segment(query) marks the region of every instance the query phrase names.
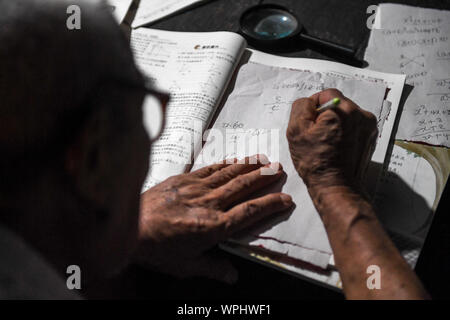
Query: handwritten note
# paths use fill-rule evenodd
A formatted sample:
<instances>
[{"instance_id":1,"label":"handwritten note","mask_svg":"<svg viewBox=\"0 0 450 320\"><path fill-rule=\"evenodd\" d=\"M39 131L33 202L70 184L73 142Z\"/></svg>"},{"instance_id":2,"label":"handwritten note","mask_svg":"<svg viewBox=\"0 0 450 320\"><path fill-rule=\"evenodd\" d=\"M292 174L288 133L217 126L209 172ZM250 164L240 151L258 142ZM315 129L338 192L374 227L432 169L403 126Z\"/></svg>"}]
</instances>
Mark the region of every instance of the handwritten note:
<instances>
[{"instance_id":1,"label":"handwritten note","mask_svg":"<svg viewBox=\"0 0 450 320\"><path fill-rule=\"evenodd\" d=\"M141 0L135 17L131 27L135 28L154 22L166 16L170 15L195 4L207 0Z\"/></svg>"},{"instance_id":2,"label":"handwritten note","mask_svg":"<svg viewBox=\"0 0 450 320\"><path fill-rule=\"evenodd\" d=\"M287 181L282 187L283 191L293 196L294 201L298 206L289 217L284 217L275 226L273 221L268 225L262 225L249 233L254 236L240 241L252 245L262 245L269 250L287 255L293 258L305 261L326 269L330 258L331 251L323 224L312 202L305 185L293 165L285 134L292 104L296 99L311 95L326 88L337 88L361 106L381 118L383 102L386 91L386 84L329 76L318 72L299 71L263 65L249 62L240 68L233 90L212 127L222 132L222 136L227 138L224 146L218 146L215 139L208 138L194 165L194 169L209 164L204 161L207 157L212 163L227 158L241 158L258 153L266 154L273 161L281 162L287 175Z\"/></svg>"},{"instance_id":3,"label":"handwritten note","mask_svg":"<svg viewBox=\"0 0 450 320\"><path fill-rule=\"evenodd\" d=\"M372 30L365 58L369 63L369 68L381 71L401 73L407 75L404 93L406 98L396 138L411 141L418 141L430 144L450 147L450 11L444 11L392 4L380 4L375 23L381 28Z\"/></svg>"}]
</instances>

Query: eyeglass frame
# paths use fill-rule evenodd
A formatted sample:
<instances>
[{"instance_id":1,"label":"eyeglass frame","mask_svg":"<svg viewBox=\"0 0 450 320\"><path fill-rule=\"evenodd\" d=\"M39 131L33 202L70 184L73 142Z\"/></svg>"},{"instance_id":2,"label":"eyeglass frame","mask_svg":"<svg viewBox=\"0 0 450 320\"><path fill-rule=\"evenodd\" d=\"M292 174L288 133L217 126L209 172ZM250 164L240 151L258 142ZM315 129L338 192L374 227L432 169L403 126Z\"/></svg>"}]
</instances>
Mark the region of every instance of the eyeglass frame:
<instances>
[{"instance_id":1,"label":"eyeglass frame","mask_svg":"<svg viewBox=\"0 0 450 320\"><path fill-rule=\"evenodd\" d=\"M164 129L166 121L165 122L166 109L168 104L170 100L170 94L165 92L156 90L151 87L148 80L144 81L142 85L139 85L132 83L119 79L111 79L107 82L111 81L118 84L122 87L124 87L135 90L141 90L147 95L151 95L157 98L161 104L162 118L161 128L159 133L157 134L155 138L150 138L150 140L153 144L161 135Z\"/></svg>"},{"instance_id":2,"label":"eyeglass frame","mask_svg":"<svg viewBox=\"0 0 450 320\"><path fill-rule=\"evenodd\" d=\"M156 90L150 87L149 81L145 81L139 85L122 79L114 78L109 78L98 82L92 90L83 98L81 103L84 106L88 105L92 107L87 111L86 107L75 110L72 116L79 117L81 121L94 112L95 107L91 106L91 101L93 101L94 97L99 91L103 85L107 85L109 83L115 83L121 87L143 91L144 94L153 96L157 98L161 104L163 116L161 127L161 131L152 140L149 136L151 144L158 139L162 133L166 123L165 119L166 109L170 99L170 94ZM60 151L61 151L60 147L56 147L56 145L62 146L72 139L73 132L79 130L77 124L71 128L72 134L68 136L64 135L55 137L46 143L41 148L28 150L18 155L9 161L8 162L13 163L18 167L28 167L27 160L25 159L33 158L35 167L47 166L43 163L47 163L46 159L50 159L57 158Z\"/></svg>"}]
</instances>

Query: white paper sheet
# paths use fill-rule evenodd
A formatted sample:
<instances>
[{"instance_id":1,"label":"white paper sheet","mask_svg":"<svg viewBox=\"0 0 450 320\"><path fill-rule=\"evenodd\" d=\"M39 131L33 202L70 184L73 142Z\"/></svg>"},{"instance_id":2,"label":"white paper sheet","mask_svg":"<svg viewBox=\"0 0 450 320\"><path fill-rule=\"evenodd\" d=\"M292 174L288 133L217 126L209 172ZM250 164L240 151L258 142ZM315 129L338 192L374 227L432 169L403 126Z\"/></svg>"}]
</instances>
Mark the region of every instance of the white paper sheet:
<instances>
[{"instance_id":1,"label":"white paper sheet","mask_svg":"<svg viewBox=\"0 0 450 320\"><path fill-rule=\"evenodd\" d=\"M168 16L181 10L189 7L193 5L208 0L141 0L135 17L132 23L132 27L135 28L154 22L164 17Z\"/></svg>"},{"instance_id":2,"label":"white paper sheet","mask_svg":"<svg viewBox=\"0 0 450 320\"><path fill-rule=\"evenodd\" d=\"M369 68L381 71L407 74L406 83L413 87L408 96L402 112L396 138L411 141L419 141L435 145L450 146L450 11L444 11L393 4L381 4L378 9L376 19L381 29L372 29L368 46L365 55L365 59L369 64ZM409 89L405 88L407 94Z\"/></svg>"},{"instance_id":3,"label":"white paper sheet","mask_svg":"<svg viewBox=\"0 0 450 320\"><path fill-rule=\"evenodd\" d=\"M262 245L268 249L325 268L328 264L331 252L322 222L309 196L306 187L293 166L285 134L292 104L296 99L311 95L326 88L338 88L348 97L380 118L386 88L385 84L324 75L319 73L296 71L284 68L272 67L250 62L240 68L233 91L223 107L214 124L213 129L221 130L227 138L225 147L221 149L215 142L207 142L196 161L193 169L227 158L240 158L257 153L264 153L273 161L281 161L288 178L281 191L291 194L297 207L291 215L280 218L277 224L263 225L252 231L252 235L260 238L246 243L252 245ZM232 126L240 128L246 134L242 136L226 130ZM235 145L246 146L253 146L253 148L240 149ZM211 163L205 163L204 157L208 158ZM269 238L266 242L261 238ZM274 149L274 140L277 145ZM211 159L213 153L215 158Z\"/></svg>"},{"instance_id":4,"label":"white paper sheet","mask_svg":"<svg viewBox=\"0 0 450 320\"><path fill-rule=\"evenodd\" d=\"M106 0L107 4L109 4L112 10L112 12L118 23L121 24L126 16L133 0Z\"/></svg>"},{"instance_id":5,"label":"white paper sheet","mask_svg":"<svg viewBox=\"0 0 450 320\"><path fill-rule=\"evenodd\" d=\"M390 110L389 114L384 122L383 127L382 134L378 141L372 160L375 163L383 165L389 145L393 128L394 126L406 76L405 75L381 72L365 69L358 68L339 63L323 60L300 58L294 58L282 57L264 53L254 50L250 50L250 61L266 65L299 70L316 72L320 72L327 75L344 79L360 79L365 81L386 84L390 90L389 91L386 99L390 104Z\"/></svg>"},{"instance_id":6,"label":"white paper sheet","mask_svg":"<svg viewBox=\"0 0 450 320\"><path fill-rule=\"evenodd\" d=\"M199 33L182 33L140 28L131 33L131 44L138 66L153 82L154 86L171 94L171 99L166 112L166 125L162 135L152 146L149 173L143 187L143 191L174 175L185 173L187 168L191 166L194 155L195 149L201 147L202 133L206 128L221 99L244 48L245 42L242 37L236 34L227 32ZM148 131L152 127L153 115L144 113Z\"/></svg>"}]
</instances>

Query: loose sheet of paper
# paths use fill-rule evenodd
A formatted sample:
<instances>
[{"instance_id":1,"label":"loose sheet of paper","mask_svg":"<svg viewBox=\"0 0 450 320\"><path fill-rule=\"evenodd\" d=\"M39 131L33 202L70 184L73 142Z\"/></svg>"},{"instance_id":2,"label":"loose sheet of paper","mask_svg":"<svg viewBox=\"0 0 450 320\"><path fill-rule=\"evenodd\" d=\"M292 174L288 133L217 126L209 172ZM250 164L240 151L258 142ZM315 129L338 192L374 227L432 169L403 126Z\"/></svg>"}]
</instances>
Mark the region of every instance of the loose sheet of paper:
<instances>
[{"instance_id":1,"label":"loose sheet of paper","mask_svg":"<svg viewBox=\"0 0 450 320\"><path fill-rule=\"evenodd\" d=\"M300 58L294 58L282 57L264 53L254 50L248 50L251 56L249 61L270 66L274 66L284 68L292 68L297 70L306 71L319 72L329 76L344 79L357 79L375 83L383 83L390 89L387 95L385 104L387 108L383 108L383 128L376 147L374 154L372 158L372 162L383 165L385 161L387 151L391 140L391 136L394 126L404 85L405 75L381 72L353 67L344 64L323 60Z\"/></svg>"},{"instance_id":2,"label":"loose sheet of paper","mask_svg":"<svg viewBox=\"0 0 450 320\"><path fill-rule=\"evenodd\" d=\"M141 0L135 17L132 23L132 27L135 28L154 22L166 16L170 15L195 4L208 0Z\"/></svg>"},{"instance_id":3,"label":"loose sheet of paper","mask_svg":"<svg viewBox=\"0 0 450 320\"><path fill-rule=\"evenodd\" d=\"M407 97L401 116L396 138L411 141L419 141L435 145L450 146L450 11L444 11L393 4L381 4L378 9L376 19L376 24L381 29L372 29L365 55L365 59L369 64L369 68L380 71L401 73L407 75L406 83L411 86L412 92L409 88L405 89Z\"/></svg>"},{"instance_id":4,"label":"loose sheet of paper","mask_svg":"<svg viewBox=\"0 0 450 320\"><path fill-rule=\"evenodd\" d=\"M113 14L119 24L121 24L123 21L126 15L127 14L133 0L107 0L107 5L108 3L112 10Z\"/></svg>"},{"instance_id":5,"label":"loose sheet of paper","mask_svg":"<svg viewBox=\"0 0 450 320\"><path fill-rule=\"evenodd\" d=\"M184 173L192 163L195 150L201 147L202 134L209 122L226 88L244 48L245 43L242 37L236 34L227 32L201 33L180 33L149 29L140 29L132 31L131 44L138 65L145 75L152 80L154 86L171 94L171 100L167 107L165 128L160 138L152 144L150 170L142 191L144 191L173 175ZM152 114L145 113L146 103L144 103L144 121L147 127L151 129L154 118Z\"/></svg>"},{"instance_id":6,"label":"loose sheet of paper","mask_svg":"<svg viewBox=\"0 0 450 320\"><path fill-rule=\"evenodd\" d=\"M324 74L343 79L360 79L369 82L382 83L387 85L390 89L384 102L382 113L382 125L383 129L378 141L376 149L372 158L372 162L380 167L384 162L386 154L389 144L397 113L405 79L404 75L384 73L366 69L359 69L338 63L322 60L281 57L263 53L255 50L249 50L250 57L250 61L270 66L275 66L285 68L293 68L299 70L319 72ZM280 241L274 240L264 239L266 248L274 248L274 252L278 249ZM296 272L308 277L316 278L316 273L312 274L307 270L299 268L295 268ZM287 243L283 243L283 247L281 253L288 252L291 248L291 244ZM324 260L322 255L315 263L320 266ZM308 255L310 252L306 251L304 260L308 261ZM304 248L308 250L311 248Z\"/></svg>"},{"instance_id":7,"label":"loose sheet of paper","mask_svg":"<svg viewBox=\"0 0 450 320\"><path fill-rule=\"evenodd\" d=\"M323 268L327 267L331 252L323 225L308 194L306 187L293 166L285 136L291 105L296 99L311 95L326 88L338 88L348 97L380 118L386 89L385 84L328 76L319 73L295 71L284 68L272 67L254 63L248 63L240 68L235 84L234 89L217 118L212 128L223 132L222 136L226 137L224 146L218 146L217 131L213 139L210 137L197 158L193 169L227 158L239 158L258 153L266 154L273 161L281 161L288 176L286 183L282 187L282 191L292 195L297 207L291 215L278 218L277 224L263 225L251 232L256 239L245 242L251 245L261 245L270 250L288 255L294 258L309 262Z\"/></svg>"}]
</instances>

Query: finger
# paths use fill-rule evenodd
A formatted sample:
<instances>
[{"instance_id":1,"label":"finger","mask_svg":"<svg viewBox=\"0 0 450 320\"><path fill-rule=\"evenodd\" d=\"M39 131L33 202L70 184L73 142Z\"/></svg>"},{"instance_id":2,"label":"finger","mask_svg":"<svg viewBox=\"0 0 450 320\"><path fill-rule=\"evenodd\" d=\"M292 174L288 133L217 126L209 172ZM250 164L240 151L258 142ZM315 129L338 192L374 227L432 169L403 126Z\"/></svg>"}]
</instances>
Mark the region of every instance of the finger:
<instances>
[{"instance_id":1,"label":"finger","mask_svg":"<svg viewBox=\"0 0 450 320\"><path fill-rule=\"evenodd\" d=\"M340 98L340 102L338 106L320 113L317 118L316 123L320 123L322 121L328 121L334 117L330 113L335 113L340 116L344 118L348 114L354 111L357 106L350 100L343 95L341 91L333 88L330 88L317 93L311 96L310 99L314 101L315 106L317 107L326 103L330 101L335 98Z\"/></svg>"},{"instance_id":2,"label":"finger","mask_svg":"<svg viewBox=\"0 0 450 320\"><path fill-rule=\"evenodd\" d=\"M342 117L347 118L351 117L355 120L359 120L365 118L375 118L375 123L376 121L376 117L375 117L369 112L363 109L358 105L350 99L343 96L342 95L341 100L341 101L338 106L334 109L332 109Z\"/></svg>"},{"instance_id":3,"label":"finger","mask_svg":"<svg viewBox=\"0 0 450 320\"><path fill-rule=\"evenodd\" d=\"M332 109L329 109L319 114L316 121L316 124L321 125L330 125L337 122L338 118L339 118L342 125L350 124L351 126L360 125L359 120L362 120L363 110L350 100L351 99L341 98L342 100L340 104L336 107ZM352 130L350 127L347 129Z\"/></svg>"},{"instance_id":4,"label":"finger","mask_svg":"<svg viewBox=\"0 0 450 320\"><path fill-rule=\"evenodd\" d=\"M308 132L314 135L314 134L318 135L317 138L322 137L324 139L331 135L336 135L342 125L342 120L338 113L333 110L326 110L319 115L316 121L316 125Z\"/></svg>"},{"instance_id":5,"label":"finger","mask_svg":"<svg viewBox=\"0 0 450 320\"><path fill-rule=\"evenodd\" d=\"M216 191L220 200L220 206L225 210L231 206L247 199L256 192L270 185L279 180L284 174L282 167L278 164L278 171L271 175L263 175L262 171L264 167L239 176L231 180L217 189Z\"/></svg>"},{"instance_id":6,"label":"finger","mask_svg":"<svg viewBox=\"0 0 450 320\"><path fill-rule=\"evenodd\" d=\"M223 161L223 162L211 165L204 167L192 172L191 174L194 176L201 178L205 178L226 167L231 165L230 161Z\"/></svg>"},{"instance_id":7,"label":"finger","mask_svg":"<svg viewBox=\"0 0 450 320\"><path fill-rule=\"evenodd\" d=\"M335 98L338 98L346 100L347 99L342 93L342 92L336 89L332 88L318 92L308 98L312 100L316 107L325 103L326 103Z\"/></svg>"},{"instance_id":8,"label":"finger","mask_svg":"<svg viewBox=\"0 0 450 320\"><path fill-rule=\"evenodd\" d=\"M236 232L242 230L271 215L275 213L281 212L290 208L293 206L292 198L288 195L283 193L272 193L256 199L254 199L238 205L226 212L221 217L222 220L220 226L222 229L222 236L226 239Z\"/></svg>"},{"instance_id":9,"label":"finger","mask_svg":"<svg viewBox=\"0 0 450 320\"><path fill-rule=\"evenodd\" d=\"M315 102L309 98L303 98L295 101L292 106L289 122L288 129L288 134L293 135L298 135L301 131L306 130L313 124L316 119L318 114ZM298 130L300 132L291 132Z\"/></svg>"},{"instance_id":10,"label":"finger","mask_svg":"<svg viewBox=\"0 0 450 320\"><path fill-rule=\"evenodd\" d=\"M356 137L358 132L362 130L364 132L373 129L372 125L376 126L376 117L361 108L351 100L344 98L337 108L330 109L323 112L317 117L315 129L322 131L323 127L326 127L329 135L333 133L333 131L342 131L342 133L350 134ZM337 130L339 126L342 130Z\"/></svg>"},{"instance_id":11,"label":"finger","mask_svg":"<svg viewBox=\"0 0 450 320\"><path fill-rule=\"evenodd\" d=\"M226 183L234 178L238 176L258 169L268 163L268 158L263 155L254 155L256 156L247 157L241 160L234 164L229 165L214 173L206 179L206 183L212 187L218 187Z\"/></svg>"},{"instance_id":12,"label":"finger","mask_svg":"<svg viewBox=\"0 0 450 320\"><path fill-rule=\"evenodd\" d=\"M342 100L340 104L335 108L330 111L335 111L339 116L345 120L349 119L354 120L358 120L362 118L363 114L364 111L357 105L352 101L349 99L345 99L347 100Z\"/></svg>"}]
</instances>

